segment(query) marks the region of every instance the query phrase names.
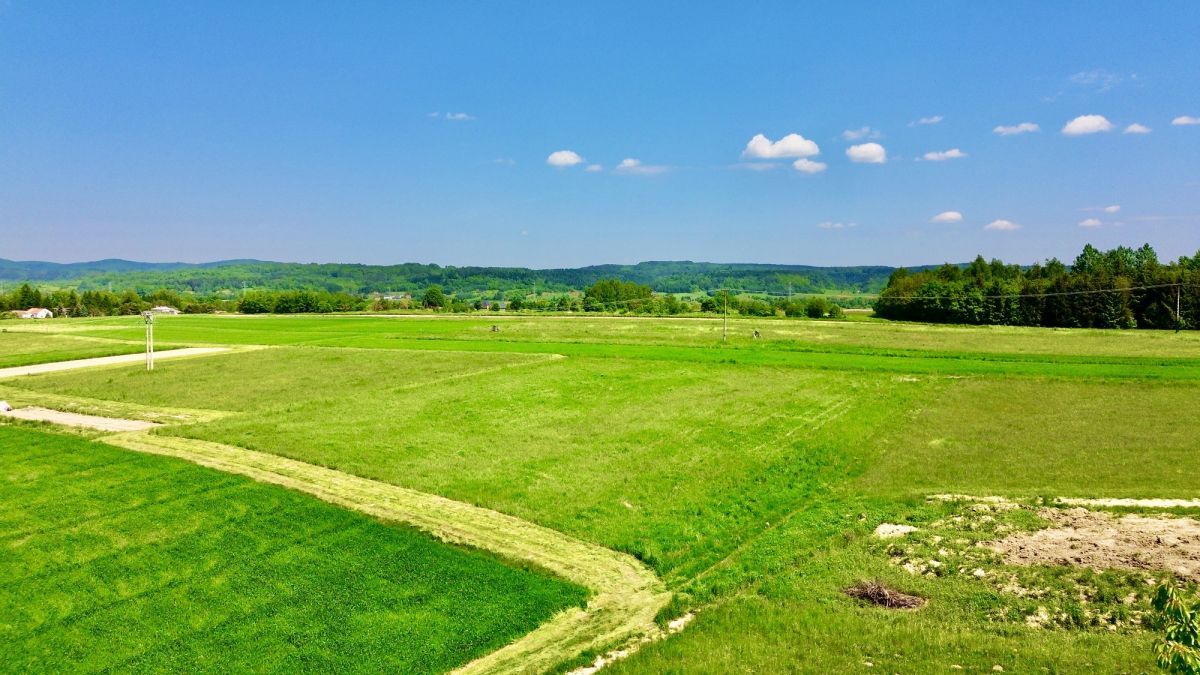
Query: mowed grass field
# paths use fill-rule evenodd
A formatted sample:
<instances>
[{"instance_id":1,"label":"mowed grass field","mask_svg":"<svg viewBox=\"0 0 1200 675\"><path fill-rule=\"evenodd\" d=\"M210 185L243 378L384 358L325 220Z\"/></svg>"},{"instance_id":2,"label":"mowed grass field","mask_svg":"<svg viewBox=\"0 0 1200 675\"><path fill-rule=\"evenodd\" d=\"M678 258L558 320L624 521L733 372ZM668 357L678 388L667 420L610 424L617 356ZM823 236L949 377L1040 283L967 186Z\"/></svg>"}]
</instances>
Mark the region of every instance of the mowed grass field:
<instances>
[{"instance_id":1,"label":"mowed grass field","mask_svg":"<svg viewBox=\"0 0 1200 675\"><path fill-rule=\"evenodd\" d=\"M699 610L686 632L644 648L615 668L632 671L844 671L873 667L908 673L950 669L1082 672L1152 670L1149 632L1132 628L1038 629L998 618L1019 600L974 578L912 576L889 562L870 533L879 522L922 522L947 514L924 501L932 493L1022 496L1200 497L1200 477L1190 468L1200 445L1200 421L1186 411L1200 401L1200 342L1194 334L904 325L881 322L730 321L730 342L721 343L721 321L574 318L171 317L158 325L159 340L180 344L263 344L275 348L161 364L152 372L114 369L24 377L6 384L34 391L157 406L223 410L238 414L159 431L274 453L496 509L637 556L655 569L677 597L663 618ZM926 609L903 613L863 606L840 593L844 585L876 577L930 599ZM71 334L132 339L141 328L124 319L70 322Z\"/></svg>"},{"instance_id":2,"label":"mowed grass field","mask_svg":"<svg viewBox=\"0 0 1200 675\"><path fill-rule=\"evenodd\" d=\"M443 545L416 531L386 525L296 493L170 459L138 454L71 436L0 425L0 549L0 662L10 671L288 671L387 670L397 672L442 672L497 648L530 630L557 610L583 601L583 589L530 572L514 569L489 556Z\"/></svg>"}]
</instances>

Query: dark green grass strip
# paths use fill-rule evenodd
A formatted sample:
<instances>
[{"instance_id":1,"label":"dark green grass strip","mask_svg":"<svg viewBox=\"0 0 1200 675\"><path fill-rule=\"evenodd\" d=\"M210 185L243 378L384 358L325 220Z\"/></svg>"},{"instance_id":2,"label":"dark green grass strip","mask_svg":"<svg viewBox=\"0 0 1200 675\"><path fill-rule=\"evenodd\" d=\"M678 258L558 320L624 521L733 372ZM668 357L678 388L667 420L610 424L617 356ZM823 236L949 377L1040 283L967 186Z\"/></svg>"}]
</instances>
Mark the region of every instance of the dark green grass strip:
<instances>
[{"instance_id":1,"label":"dark green grass strip","mask_svg":"<svg viewBox=\"0 0 1200 675\"><path fill-rule=\"evenodd\" d=\"M15 671L109 670L384 670L400 672L445 671L490 651L535 628L557 610L583 602L585 590L527 570L515 569L487 554L446 546L414 530L382 524L296 493L160 457L143 456L71 436L0 426L0 510L0 663Z\"/></svg>"}]
</instances>

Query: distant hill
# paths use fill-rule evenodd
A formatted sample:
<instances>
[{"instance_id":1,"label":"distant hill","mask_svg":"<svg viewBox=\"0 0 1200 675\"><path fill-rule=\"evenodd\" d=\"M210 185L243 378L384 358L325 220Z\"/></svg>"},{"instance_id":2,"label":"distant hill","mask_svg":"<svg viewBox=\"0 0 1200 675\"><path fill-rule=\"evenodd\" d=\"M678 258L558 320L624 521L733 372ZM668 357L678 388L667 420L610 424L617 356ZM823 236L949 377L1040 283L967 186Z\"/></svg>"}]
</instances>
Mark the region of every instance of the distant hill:
<instances>
[{"instance_id":1,"label":"distant hill","mask_svg":"<svg viewBox=\"0 0 1200 675\"><path fill-rule=\"evenodd\" d=\"M205 263L147 263L115 259L67 264L32 261L0 260L0 286L8 288L27 281L41 287L68 287L83 290L132 288L144 293L161 288L204 295L235 293L244 289L289 290L307 289L360 294L376 292L414 292L437 283L453 294L497 290L529 290L562 291L582 289L603 278L618 278L648 285L658 292L687 292L731 287L761 293L879 293L895 268L884 266L828 267L793 265L707 263L686 261L652 261L629 265L600 265L569 269L539 269L496 267L460 267L410 263L389 265L283 263L253 260L234 260Z\"/></svg>"}]
</instances>

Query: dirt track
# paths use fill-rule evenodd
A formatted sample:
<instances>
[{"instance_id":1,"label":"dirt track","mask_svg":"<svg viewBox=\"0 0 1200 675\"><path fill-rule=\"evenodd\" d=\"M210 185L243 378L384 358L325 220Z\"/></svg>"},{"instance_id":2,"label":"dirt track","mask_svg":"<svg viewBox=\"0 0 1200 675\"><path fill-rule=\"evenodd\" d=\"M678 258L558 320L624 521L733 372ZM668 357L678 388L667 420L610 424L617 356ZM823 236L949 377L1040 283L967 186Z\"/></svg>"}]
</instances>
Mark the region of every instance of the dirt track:
<instances>
[{"instance_id":1,"label":"dirt track","mask_svg":"<svg viewBox=\"0 0 1200 675\"><path fill-rule=\"evenodd\" d=\"M41 421L68 426L113 432L144 431L161 425L156 423L143 421L105 417L53 410L35 406L30 406L0 413L0 415L12 418L33 421Z\"/></svg>"},{"instance_id":2,"label":"dirt track","mask_svg":"<svg viewBox=\"0 0 1200 675\"><path fill-rule=\"evenodd\" d=\"M0 369L0 379L45 373L113 365L124 365L144 362L145 354L131 354L64 361L6 368ZM204 347L200 348L187 348L175 349L156 353L154 358L156 362L163 360L205 355L230 351L225 347Z\"/></svg>"}]
</instances>

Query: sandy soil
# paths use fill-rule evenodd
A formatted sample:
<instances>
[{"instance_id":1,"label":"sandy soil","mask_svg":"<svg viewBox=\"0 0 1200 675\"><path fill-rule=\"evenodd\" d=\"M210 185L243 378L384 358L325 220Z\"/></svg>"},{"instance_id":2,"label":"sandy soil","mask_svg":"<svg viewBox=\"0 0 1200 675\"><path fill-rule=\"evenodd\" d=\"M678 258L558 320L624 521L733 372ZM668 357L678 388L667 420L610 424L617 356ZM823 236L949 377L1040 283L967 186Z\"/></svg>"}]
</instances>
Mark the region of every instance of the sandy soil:
<instances>
[{"instance_id":1,"label":"sandy soil","mask_svg":"<svg viewBox=\"0 0 1200 675\"><path fill-rule=\"evenodd\" d=\"M1184 579L1200 582L1200 520L1163 516L1124 515L1119 517L1109 513L1092 511L1082 508L1065 509L1042 509L1039 514L1052 523L1052 527L1030 533L1022 533L986 545L1003 554L1007 563L1023 565L1070 565L1087 566L1098 570L1114 568L1141 570L1168 569Z\"/></svg>"},{"instance_id":2,"label":"sandy soil","mask_svg":"<svg viewBox=\"0 0 1200 675\"><path fill-rule=\"evenodd\" d=\"M49 422L69 426L113 432L141 431L150 429L161 425L155 423L143 421L113 418L66 412L33 406L29 406L9 411L0 412L3 416L17 419Z\"/></svg>"},{"instance_id":3,"label":"sandy soil","mask_svg":"<svg viewBox=\"0 0 1200 675\"><path fill-rule=\"evenodd\" d=\"M909 525L886 523L882 523L874 529L875 536L885 539L901 537L918 530L916 527Z\"/></svg>"}]
</instances>

